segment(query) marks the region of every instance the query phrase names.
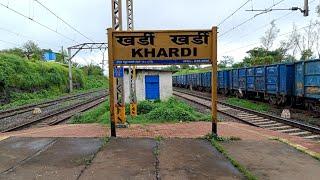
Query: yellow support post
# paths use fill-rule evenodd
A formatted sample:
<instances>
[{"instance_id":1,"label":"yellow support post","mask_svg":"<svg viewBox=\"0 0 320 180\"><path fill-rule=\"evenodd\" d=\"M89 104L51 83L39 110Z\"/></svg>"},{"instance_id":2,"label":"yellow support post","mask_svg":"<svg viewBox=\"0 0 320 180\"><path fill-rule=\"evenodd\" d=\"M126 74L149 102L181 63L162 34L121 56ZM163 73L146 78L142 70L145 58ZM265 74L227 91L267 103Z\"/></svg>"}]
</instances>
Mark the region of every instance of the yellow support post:
<instances>
[{"instance_id":1,"label":"yellow support post","mask_svg":"<svg viewBox=\"0 0 320 180\"><path fill-rule=\"evenodd\" d=\"M213 27L212 30L212 51L211 55L212 75L211 84L212 88L211 93L212 119L212 133L213 135L217 135L217 27Z\"/></svg>"},{"instance_id":2,"label":"yellow support post","mask_svg":"<svg viewBox=\"0 0 320 180\"><path fill-rule=\"evenodd\" d=\"M114 75L114 71L113 66L114 68L113 59L113 50L112 37L112 33L113 31L110 27L108 30L108 52L109 74L109 90L110 104L109 102L110 108L110 115L111 131L111 135L112 137L116 137L116 124L115 109L116 109L114 105L115 103L115 90L114 86L115 84Z\"/></svg>"}]
</instances>

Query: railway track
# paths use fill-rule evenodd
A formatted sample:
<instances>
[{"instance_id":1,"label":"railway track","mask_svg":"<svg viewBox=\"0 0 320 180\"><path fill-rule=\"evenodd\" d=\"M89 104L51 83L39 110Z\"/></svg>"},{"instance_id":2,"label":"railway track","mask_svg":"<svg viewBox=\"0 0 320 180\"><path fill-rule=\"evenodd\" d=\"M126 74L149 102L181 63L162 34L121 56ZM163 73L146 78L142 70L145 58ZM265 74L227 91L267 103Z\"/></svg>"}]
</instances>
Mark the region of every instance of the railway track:
<instances>
[{"instance_id":1,"label":"railway track","mask_svg":"<svg viewBox=\"0 0 320 180\"><path fill-rule=\"evenodd\" d=\"M59 103L64 101L71 100L83 97L94 93L102 92L105 90L94 90L96 91L85 92L87 93L82 93L74 95L70 95L53 100L41 102L42 103L38 103L22 106L15 108L0 111L0 120L6 118L24 113L31 111L35 108L43 108L51 106Z\"/></svg>"},{"instance_id":2,"label":"railway track","mask_svg":"<svg viewBox=\"0 0 320 180\"><path fill-rule=\"evenodd\" d=\"M220 113L238 120L250 125L280 132L295 136L298 136L303 138L320 142L320 128L301 123L293 120L290 120L275 116L236 106L226 103L218 101L218 112ZM203 106L207 108L211 108L211 98L198 95L192 93L174 90L174 95L192 102Z\"/></svg>"},{"instance_id":3,"label":"railway track","mask_svg":"<svg viewBox=\"0 0 320 180\"><path fill-rule=\"evenodd\" d=\"M1 130L2 133L23 129L29 127L40 127L56 125L57 124L67 120L73 116L78 113L80 113L97 106L104 102L106 99L107 94L105 92L86 100L78 102L67 107L62 108L51 111L40 116L25 122L17 124L8 128ZM77 98L80 98L85 95L85 93L80 96L77 96ZM86 95L90 94L91 93L87 93ZM59 101L61 100L60 98Z\"/></svg>"}]
</instances>

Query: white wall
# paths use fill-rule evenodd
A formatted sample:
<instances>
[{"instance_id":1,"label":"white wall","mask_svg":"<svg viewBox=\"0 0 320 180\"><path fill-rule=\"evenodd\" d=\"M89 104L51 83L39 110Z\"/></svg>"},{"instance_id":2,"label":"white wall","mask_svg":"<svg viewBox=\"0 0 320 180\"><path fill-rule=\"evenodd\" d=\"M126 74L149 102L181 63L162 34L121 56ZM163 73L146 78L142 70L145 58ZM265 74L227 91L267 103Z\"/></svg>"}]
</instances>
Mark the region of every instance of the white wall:
<instances>
[{"instance_id":1,"label":"white wall","mask_svg":"<svg viewBox=\"0 0 320 180\"><path fill-rule=\"evenodd\" d=\"M173 92L172 87L172 74L171 72L153 71L147 70L149 71L143 71L139 70L137 75L136 86L136 94L138 102L141 101L145 100L145 76L148 75L159 75L160 96L161 101L162 100L166 100L171 97ZM130 85L129 78L129 74L125 73L124 80L125 98L125 102L129 104L129 97L130 91L129 87Z\"/></svg>"}]
</instances>

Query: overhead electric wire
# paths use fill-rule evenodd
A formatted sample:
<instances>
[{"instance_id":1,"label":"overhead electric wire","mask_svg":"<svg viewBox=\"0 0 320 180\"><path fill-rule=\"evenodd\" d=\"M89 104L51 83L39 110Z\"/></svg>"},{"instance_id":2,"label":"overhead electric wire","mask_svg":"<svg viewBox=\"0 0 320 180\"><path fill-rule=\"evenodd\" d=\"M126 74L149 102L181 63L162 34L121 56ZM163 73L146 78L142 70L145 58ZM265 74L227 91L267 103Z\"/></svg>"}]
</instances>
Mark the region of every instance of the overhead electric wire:
<instances>
[{"instance_id":1,"label":"overhead electric wire","mask_svg":"<svg viewBox=\"0 0 320 180\"><path fill-rule=\"evenodd\" d=\"M250 32L255 32L266 27L270 25L270 23L268 23L264 24L264 25L257 28L247 33L239 38L237 39L241 39L247 36L253 34ZM275 22L293 13L293 11L290 12L284 15L272 20L271 22L273 21ZM233 42L235 40L231 40L226 43L221 45L222 46L228 45L229 44Z\"/></svg>"},{"instance_id":2,"label":"overhead electric wire","mask_svg":"<svg viewBox=\"0 0 320 180\"><path fill-rule=\"evenodd\" d=\"M20 37L30 40L41 42L51 46L55 46L60 48L60 46L55 45L45 41L36 39L29 36L24 35L20 33L16 32L13 31L2 27L0 27L0 31L4 31L17 36L18 37Z\"/></svg>"},{"instance_id":3,"label":"overhead electric wire","mask_svg":"<svg viewBox=\"0 0 320 180\"><path fill-rule=\"evenodd\" d=\"M223 20L217 25L218 27L222 24L227 20L230 18L236 13L249 2L252 0L248 0L244 3L237 9Z\"/></svg>"},{"instance_id":4,"label":"overhead electric wire","mask_svg":"<svg viewBox=\"0 0 320 180\"><path fill-rule=\"evenodd\" d=\"M257 44L261 43L259 42L255 42L257 43L252 43L248 45L246 45L236 48L220 53L222 54L227 53L239 50L239 49L243 49L243 48L251 46ZM311 26L315 24L311 24L309 25L308 25L298 28L295 30L290 31L285 33L283 33L277 36L280 37L281 37L289 34L294 32L295 31L299 31ZM283 18L292 13L294 12L291 12L286 14L285 15L280 17L274 20L278 20ZM309 5L314 3L317 0L312 0L314 1L309 2ZM248 33L246 36L249 35ZM225 43L224 45L226 45Z\"/></svg>"},{"instance_id":5,"label":"overhead electric wire","mask_svg":"<svg viewBox=\"0 0 320 180\"><path fill-rule=\"evenodd\" d=\"M57 18L60 20L70 28L75 31L88 40L92 42L96 42L94 41L82 33L74 27L68 23L63 19L60 17L55 13L39 1L37 0L33 0L52 14Z\"/></svg>"},{"instance_id":6,"label":"overhead electric wire","mask_svg":"<svg viewBox=\"0 0 320 180\"><path fill-rule=\"evenodd\" d=\"M251 43L253 44L246 45L236 48L220 53L223 54L239 50L239 49L243 49L243 48L251 46L257 44L261 43L259 42L255 42L257 43ZM294 32L295 31L299 31L311 26L315 24L309 24L311 25L304 26L288 32L284 33L279 35L278 37L284 36Z\"/></svg>"},{"instance_id":7,"label":"overhead electric wire","mask_svg":"<svg viewBox=\"0 0 320 180\"><path fill-rule=\"evenodd\" d=\"M3 40L0 39L0 43L1 42L9 44L16 46L20 46L20 45L15 43Z\"/></svg>"},{"instance_id":8,"label":"overhead electric wire","mask_svg":"<svg viewBox=\"0 0 320 180\"><path fill-rule=\"evenodd\" d=\"M54 32L59 35L71 41L78 43L77 41L53 29L48 26L41 23L35 20L34 19L27 16L14 9L13 9L6 5L2 3L0 3L0 5L6 8L19 15L30 20L43 27L53 32Z\"/></svg>"},{"instance_id":9,"label":"overhead electric wire","mask_svg":"<svg viewBox=\"0 0 320 180\"><path fill-rule=\"evenodd\" d=\"M245 24L252 20L256 17L262 13L257 13L259 14L256 14L250 18L233 27L219 35L218 37L221 37L225 35L226 34L227 34L232 31ZM284 1L286 0L280 0L280 1L274 4L268 8L266 8L266 10L270 9L275 6L283 2Z\"/></svg>"}]
</instances>

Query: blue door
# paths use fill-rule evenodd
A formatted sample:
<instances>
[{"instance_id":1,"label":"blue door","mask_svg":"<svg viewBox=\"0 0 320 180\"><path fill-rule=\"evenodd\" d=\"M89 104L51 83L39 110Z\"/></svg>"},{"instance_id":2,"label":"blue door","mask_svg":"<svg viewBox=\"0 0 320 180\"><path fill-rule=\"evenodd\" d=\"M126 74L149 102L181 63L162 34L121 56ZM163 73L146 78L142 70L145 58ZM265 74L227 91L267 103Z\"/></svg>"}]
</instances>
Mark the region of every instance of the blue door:
<instances>
[{"instance_id":1,"label":"blue door","mask_svg":"<svg viewBox=\"0 0 320 180\"><path fill-rule=\"evenodd\" d=\"M155 100L160 99L159 84L159 76L150 75L146 75L145 78L145 83L146 99L149 100Z\"/></svg>"}]
</instances>

